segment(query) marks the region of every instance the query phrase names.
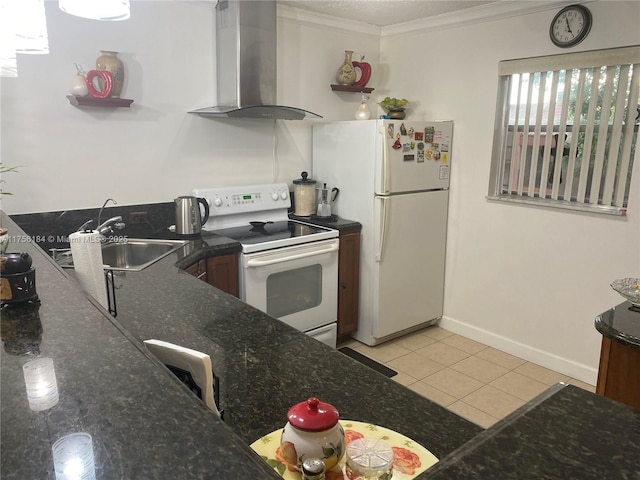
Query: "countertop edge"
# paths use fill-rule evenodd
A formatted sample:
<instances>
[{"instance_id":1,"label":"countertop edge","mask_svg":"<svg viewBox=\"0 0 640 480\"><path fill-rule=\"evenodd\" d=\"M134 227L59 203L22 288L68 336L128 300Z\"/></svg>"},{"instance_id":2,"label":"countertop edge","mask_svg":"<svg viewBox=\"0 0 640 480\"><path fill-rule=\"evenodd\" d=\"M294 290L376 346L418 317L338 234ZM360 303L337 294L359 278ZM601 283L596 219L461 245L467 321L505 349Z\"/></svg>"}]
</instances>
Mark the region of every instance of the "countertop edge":
<instances>
[{"instance_id":1,"label":"countertop edge","mask_svg":"<svg viewBox=\"0 0 640 480\"><path fill-rule=\"evenodd\" d=\"M621 310L625 309L637 311L639 322L640 320L640 308L633 305L631 302L626 301L596 316L594 323L596 330L605 337L631 347L640 349L640 337L620 330L611 325L608 324L603 317L610 314L614 314L616 310Z\"/></svg>"},{"instance_id":2,"label":"countertop edge","mask_svg":"<svg viewBox=\"0 0 640 480\"><path fill-rule=\"evenodd\" d=\"M561 382L552 386L517 409L516 410L476 436L442 459L436 464L427 470L425 478L426 479L445 470L463 458L484 443L490 440L501 432L505 428L511 425L513 421L521 417L526 413L568 386L566 383Z\"/></svg>"}]
</instances>

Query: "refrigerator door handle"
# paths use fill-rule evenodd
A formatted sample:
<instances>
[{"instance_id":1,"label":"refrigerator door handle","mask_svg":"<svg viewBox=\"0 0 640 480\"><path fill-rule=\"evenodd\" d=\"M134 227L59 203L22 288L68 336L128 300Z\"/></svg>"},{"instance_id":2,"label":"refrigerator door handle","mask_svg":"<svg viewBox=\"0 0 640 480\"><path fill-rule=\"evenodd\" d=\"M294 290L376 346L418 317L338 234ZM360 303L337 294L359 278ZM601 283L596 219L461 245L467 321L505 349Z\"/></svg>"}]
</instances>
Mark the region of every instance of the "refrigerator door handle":
<instances>
[{"instance_id":1,"label":"refrigerator door handle","mask_svg":"<svg viewBox=\"0 0 640 480\"><path fill-rule=\"evenodd\" d=\"M381 177L381 187L382 191L380 193L384 195L389 194L389 188L390 190L389 181L390 174L388 152L387 135L387 131L386 127L383 123L378 132L382 135L382 154Z\"/></svg>"},{"instance_id":2,"label":"refrigerator door handle","mask_svg":"<svg viewBox=\"0 0 640 480\"><path fill-rule=\"evenodd\" d=\"M390 198L384 197L376 197L380 202L380 212L379 245L378 251L376 253L376 262L382 262L384 249L386 226L387 228L387 203Z\"/></svg>"}]
</instances>

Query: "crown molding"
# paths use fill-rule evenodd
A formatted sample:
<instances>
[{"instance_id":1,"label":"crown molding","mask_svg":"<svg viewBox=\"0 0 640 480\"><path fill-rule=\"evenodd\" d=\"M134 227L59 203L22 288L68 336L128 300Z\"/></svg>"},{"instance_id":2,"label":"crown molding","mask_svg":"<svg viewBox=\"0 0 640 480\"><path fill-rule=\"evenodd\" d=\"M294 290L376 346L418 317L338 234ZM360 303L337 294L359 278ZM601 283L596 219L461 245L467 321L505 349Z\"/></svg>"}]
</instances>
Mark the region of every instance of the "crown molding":
<instances>
[{"instance_id":1,"label":"crown molding","mask_svg":"<svg viewBox=\"0 0 640 480\"><path fill-rule=\"evenodd\" d=\"M498 2L486 4L430 18L426 18L382 27L381 32L381 37L386 37L411 34L470 25L552 10L556 10L572 4L581 3L588 3L595 0L526 1L502 0Z\"/></svg>"},{"instance_id":2,"label":"crown molding","mask_svg":"<svg viewBox=\"0 0 640 480\"><path fill-rule=\"evenodd\" d=\"M469 25L551 10L556 10L572 4L586 4L597 0L535 0L531 1L513 0L503 0L496 2L433 17L414 20L387 26L380 27L361 22L309 11L295 7L278 4L277 9L278 18L295 24L343 32L358 33L378 37L387 37L412 34Z\"/></svg>"},{"instance_id":3,"label":"crown molding","mask_svg":"<svg viewBox=\"0 0 640 480\"><path fill-rule=\"evenodd\" d=\"M323 14L285 5L277 4L277 13L278 19L295 24L341 32L358 33L371 36L378 38L381 36L381 27L376 26L357 21L345 19L339 17Z\"/></svg>"}]
</instances>

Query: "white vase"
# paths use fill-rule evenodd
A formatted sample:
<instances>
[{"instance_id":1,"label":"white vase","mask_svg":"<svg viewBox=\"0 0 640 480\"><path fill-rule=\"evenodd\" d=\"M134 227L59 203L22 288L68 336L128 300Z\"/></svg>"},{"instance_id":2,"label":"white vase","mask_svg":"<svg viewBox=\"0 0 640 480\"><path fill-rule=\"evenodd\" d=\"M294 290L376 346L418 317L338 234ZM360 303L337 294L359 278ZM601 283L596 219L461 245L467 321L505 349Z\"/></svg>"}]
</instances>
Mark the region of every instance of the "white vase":
<instances>
[{"instance_id":1,"label":"white vase","mask_svg":"<svg viewBox=\"0 0 640 480\"><path fill-rule=\"evenodd\" d=\"M362 97L362 101L357 110L355 114L355 120L369 120L371 117L371 113L367 102L369 97L363 94Z\"/></svg>"}]
</instances>

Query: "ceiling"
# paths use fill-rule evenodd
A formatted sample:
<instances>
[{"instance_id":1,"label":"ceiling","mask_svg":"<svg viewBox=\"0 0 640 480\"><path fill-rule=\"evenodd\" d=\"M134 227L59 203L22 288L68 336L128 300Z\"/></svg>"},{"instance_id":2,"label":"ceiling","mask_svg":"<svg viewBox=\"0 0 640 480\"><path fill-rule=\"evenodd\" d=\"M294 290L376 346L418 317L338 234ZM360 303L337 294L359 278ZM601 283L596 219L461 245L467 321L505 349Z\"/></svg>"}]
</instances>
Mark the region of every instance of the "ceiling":
<instances>
[{"instance_id":1,"label":"ceiling","mask_svg":"<svg viewBox=\"0 0 640 480\"><path fill-rule=\"evenodd\" d=\"M288 0L279 0L279 4L290 6L309 11L361 22L368 24L382 27L401 23L413 20L432 17L481 6L487 4L500 2L500 0Z\"/></svg>"}]
</instances>

